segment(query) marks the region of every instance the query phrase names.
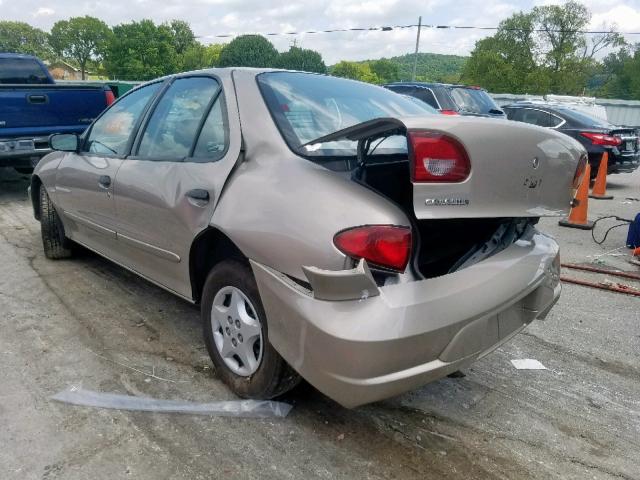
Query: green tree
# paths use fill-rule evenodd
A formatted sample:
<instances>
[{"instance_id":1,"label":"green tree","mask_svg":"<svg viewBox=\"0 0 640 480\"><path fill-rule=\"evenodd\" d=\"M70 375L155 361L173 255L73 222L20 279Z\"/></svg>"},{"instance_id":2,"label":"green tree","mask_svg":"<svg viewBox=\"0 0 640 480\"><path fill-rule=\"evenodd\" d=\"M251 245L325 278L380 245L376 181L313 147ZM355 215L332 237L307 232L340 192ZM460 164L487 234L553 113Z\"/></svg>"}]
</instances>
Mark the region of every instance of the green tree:
<instances>
[{"instance_id":1,"label":"green tree","mask_svg":"<svg viewBox=\"0 0 640 480\"><path fill-rule=\"evenodd\" d=\"M255 67L275 67L277 63L279 54L271 42L261 35L242 35L237 37L224 47L219 58L219 66L224 67L238 66Z\"/></svg>"},{"instance_id":2,"label":"green tree","mask_svg":"<svg viewBox=\"0 0 640 480\"><path fill-rule=\"evenodd\" d=\"M101 63L112 33L111 29L102 21L94 17L86 16L84 17L76 17L56 22L52 28L50 37L52 46L55 52L62 57L71 59L79 66L83 81L86 75L87 66L90 61Z\"/></svg>"},{"instance_id":3,"label":"green tree","mask_svg":"<svg viewBox=\"0 0 640 480\"><path fill-rule=\"evenodd\" d=\"M379 79L371 69L368 63L361 63L346 61L342 61L333 66L330 73L335 76L372 83L379 83Z\"/></svg>"},{"instance_id":4,"label":"green tree","mask_svg":"<svg viewBox=\"0 0 640 480\"><path fill-rule=\"evenodd\" d=\"M53 54L49 40L49 35L45 32L39 29L32 27L26 23L11 21L0 21L0 51L33 55L42 59L52 60Z\"/></svg>"},{"instance_id":5,"label":"green tree","mask_svg":"<svg viewBox=\"0 0 640 480\"><path fill-rule=\"evenodd\" d=\"M619 47L623 42L622 37L613 31L588 39L582 31L589 25L591 15L587 8L574 0L561 5L551 5L536 7L529 13L517 13L501 22L495 35L478 41L463 71L462 80L469 83L476 83L494 92L533 93L582 94L598 67L595 55L603 49Z\"/></svg>"},{"instance_id":6,"label":"green tree","mask_svg":"<svg viewBox=\"0 0 640 480\"><path fill-rule=\"evenodd\" d=\"M603 69L606 73L606 82L598 94L602 96L615 98L640 100L640 42L639 44L621 49L619 52L609 54L604 60L604 64Z\"/></svg>"},{"instance_id":7,"label":"green tree","mask_svg":"<svg viewBox=\"0 0 640 480\"><path fill-rule=\"evenodd\" d=\"M327 73L327 68L322 58L321 54L316 51L308 49L304 49L294 46L292 46L287 52L281 53L278 57L276 64L280 68L291 70L295 70L322 73Z\"/></svg>"},{"instance_id":8,"label":"green tree","mask_svg":"<svg viewBox=\"0 0 640 480\"><path fill-rule=\"evenodd\" d=\"M196 42L186 50L180 57L180 69L183 71L197 70L199 69L210 68L218 65L219 57L223 48L223 44L212 44L206 46Z\"/></svg>"},{"instance_id":9,"label":"green tree","mask_svg":"<svg viewBox=\"0 0 640 480\"><path fill-rule=\"evenodd\" d=\"M388 83L397 81L400 79L399 74L399 68L398 64L390 60L383 58L383 59L371 61L368 62L371 70L377 77L380 83Z\"/></svg>"},{"instance_id":10,"label":"green tree","mask_svg":"<svg viewBox=\"0 0 640 480\"><path fill-rule=\"evenodd\" d=\"M143 21L123 24L113 27L113 35L106 51L104 65L109 75L113 78L131 80L146 80L177 72L179 68L179 59L175 48L173 32L167 25L156 25L150 20L141 20Z\"/></svg>"},{"instance_id":11,"label":"green tree","mask_svg":"<svg viewBox=\"0 0 640 480\"><path fill-rule=\"evenodd\" d=\"M187 22L180 20L173 20L163 26L167 27L170 31L173 39L173 45L175 50L178 55L182 55L197 44L194 34L190 26Z\"/></svg>"}]
</instances>

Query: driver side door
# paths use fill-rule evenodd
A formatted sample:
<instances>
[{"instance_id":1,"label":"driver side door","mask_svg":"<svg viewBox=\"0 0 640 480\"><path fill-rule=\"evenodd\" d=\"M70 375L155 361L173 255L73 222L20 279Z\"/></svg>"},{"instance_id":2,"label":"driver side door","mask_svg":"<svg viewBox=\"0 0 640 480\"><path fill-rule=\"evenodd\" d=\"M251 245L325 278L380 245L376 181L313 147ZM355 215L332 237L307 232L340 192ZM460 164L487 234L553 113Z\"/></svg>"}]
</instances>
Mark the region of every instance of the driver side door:
<instances>
[{"instance_id":1,"label":"driver side door","mask_svg":"<svg viewBox=\"0 0 640 480\"><path fill-rule=\"evenodd\" d=\"M97 119L82 142L80 152L66 154L59 165L56 180L57 203L65 222L65 231L70 238L109 257L116 245L114 190L116 174L130 148L133 136L144 113L161 87L161 81L139 88L124 96Z\"/></svg>"}]
</instances>

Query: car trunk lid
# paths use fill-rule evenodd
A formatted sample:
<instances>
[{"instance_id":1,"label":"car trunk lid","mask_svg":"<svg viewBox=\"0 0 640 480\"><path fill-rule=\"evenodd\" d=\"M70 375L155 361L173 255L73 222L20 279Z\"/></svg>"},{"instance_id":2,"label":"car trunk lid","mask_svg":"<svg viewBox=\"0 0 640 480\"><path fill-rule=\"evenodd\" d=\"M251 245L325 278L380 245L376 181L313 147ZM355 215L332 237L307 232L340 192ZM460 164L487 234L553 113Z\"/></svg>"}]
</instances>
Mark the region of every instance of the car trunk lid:
<instances>
[{"instance_id":1,"label":"car trunk lid","mask_svg":"<svg viewBox=\"0 0 640 480\"><path fill-rule=\"evenodd\" d=\"M579 159L586 152L574 139L550 130L502 120L488 120L469 117L447 117L434 115L421 117L383 118L361 123L311 141L307 145L343 140L362 141L415 132L428 132L452 138L465 149L471 165L468 177L460 182L420 182L407 178L413 170L409 152L405 153L404 168L397 158L387 166L373 157L357 160L363 169L369 161L371 168L362 182L371 186L371 178L379 178L374 188L405 207L412 208L416 219L497 218L556 216L565 215L570 207L573 190L573 179ZM393 192L386 191L391 183L397 184Z\"/></svg>"}]
</instances>

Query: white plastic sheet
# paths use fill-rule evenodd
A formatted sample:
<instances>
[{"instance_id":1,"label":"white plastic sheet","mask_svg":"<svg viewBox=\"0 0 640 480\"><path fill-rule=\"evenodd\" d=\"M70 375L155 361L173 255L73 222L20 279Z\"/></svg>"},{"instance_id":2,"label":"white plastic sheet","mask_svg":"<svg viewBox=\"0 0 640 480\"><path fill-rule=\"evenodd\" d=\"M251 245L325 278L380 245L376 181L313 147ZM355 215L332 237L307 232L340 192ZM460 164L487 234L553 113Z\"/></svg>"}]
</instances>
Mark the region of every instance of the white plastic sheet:
<instances>
[{"instance_id":1,"label":"white plastic sheet","mask_svg":"<svg viewBox=\"0 0 640 480\"><path fill-rule=\"evenodd\" d=\"M511 362L515 368L521 370L521 369L528 370L546 370L546 367L542 363L537 360L533 359L512 359Z\"/></svg>"},{"instance_id":2,"label":"white plastic sheet","mask_svg":"<svg viewBox=\"0 0 640 480\"><path fill-rule=\"evenodd\" d=\"M292 408L292 406L283 402L251 400L221 401L208 403L198 403L176 400L167 400L85 390L79 387L72 386L54 395L51 399L61 402L75 405L111 409L168 413L181 413L203 415L253 418L286 417Z\"/></svg>"}]
</instances>

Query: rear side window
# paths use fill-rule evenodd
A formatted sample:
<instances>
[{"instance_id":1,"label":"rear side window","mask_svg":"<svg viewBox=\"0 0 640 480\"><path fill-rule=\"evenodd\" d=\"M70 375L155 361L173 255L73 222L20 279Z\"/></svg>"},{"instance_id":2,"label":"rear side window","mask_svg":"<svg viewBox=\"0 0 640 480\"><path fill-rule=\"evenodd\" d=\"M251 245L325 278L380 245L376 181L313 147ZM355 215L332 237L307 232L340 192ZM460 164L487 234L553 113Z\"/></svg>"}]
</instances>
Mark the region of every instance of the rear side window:
<instances>
[{"instance_id":1,"label":"rear side window","mask_svg":"<svg viewBox=\"0 0 640 480\"><path fill-rule=\"evenodd\" d=\"M509 119L535 125L550 128L555 127L562 123L562 119L548 112L536 109L524 108L512 110L508 117Z\"/></svg>"},{"instance_id":2,"label":"rear side window","mask_svg":"<svg viewBox=\"0 0 640 480\"><path fill-rule=\"evenodd\" d=\"M197 159L204 159L207 161L214 161L220 159L224 155L227 143L228 131L226 121L226 113L223 107L223 100L221 95L219 95L211 109L205 121L194 151L193 156Z\"/></svg>"},{"instance_id":3,"label":"rear side window","mask_svg":"<svg viewBox=\"0 0 640 480\"><path fill-rule=\"evenodd\" d=\"M122 97L95 122L85 144L85 151L98 154L111 155L122 155L126 154L128 143L134 128L145 108L161 86L161 81L145 86Z\"/></svg>"},{"instance_id":4,"label":"rear side window","mask_svg":"<svg viewBox=\"0 0 640 480\"><path fill-rule=\"evenodd\" d=\"M50 81L42 67L37 61L27 58L0 58L0 84L49 84Z\"/></svg>"},{"instance_id":5,"label":"rear side window","mask_svg":"<svg viewBox=\"0 0 640 480\"><path fill-rule=\"evenodd\" d=\"M453 99L460 110L469 113L478 114L501 113L501 111L497 105L489 95L483 90L474 88L458 87L453 87L450 92Z\"/></svg>"},{"instance_id":6,"label":"rear side window","mask_svg":"<svg viewBox=\"0 0 640 480\"><path fill-rule=\"evenodd\" d=\"M426 103L432 107L437 109L440 108L432 90L428 88L416 88L415 92L413 95L417 98L421 100Z\"/></svg>"},{"instance_id":7,"label":"rear side window","mask_svg":"<svg viewBox=\"0 0 640 480\"><path fill-rule=\"evenodd\" d=\"M147 158L151 160L180 160L189 156L202 120L213 97L220 87L217 81L209 77L189 77L175 80L157 104L146 127L136 156Z\"/></svg>"}]
</instances>

